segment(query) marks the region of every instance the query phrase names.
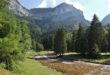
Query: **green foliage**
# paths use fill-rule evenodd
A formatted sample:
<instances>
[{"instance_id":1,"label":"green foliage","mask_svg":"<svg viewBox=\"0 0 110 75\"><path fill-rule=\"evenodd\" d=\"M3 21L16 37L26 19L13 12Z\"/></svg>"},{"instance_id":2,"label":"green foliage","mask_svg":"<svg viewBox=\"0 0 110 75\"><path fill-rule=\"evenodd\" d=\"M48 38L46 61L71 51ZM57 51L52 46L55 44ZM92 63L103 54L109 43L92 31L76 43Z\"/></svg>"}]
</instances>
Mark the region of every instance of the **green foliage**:
<instances>
[{"instance_id":1,"label":"green foliage","mask_svg":"<svg viewBox=\"0 0 110 75\"><path fill-rule=\"evenodd\" d=\"M28 24L29 31L30 29L30 34L32 38L32 47L35 51L36 49L36 43L37 43L39 39L39 35L40 37L42 35L42 31L40 27L38 26L34 20L27 19L29 20L26 21L30 22Z\"/></svg>"},{"instance_id":2,"label":"green foliage","mask_svg":"<svg viewBox=\"0 0 110 75\"><path fill-rule=\"evenodd\" d=\"M107 40L108 42L108 48L110 53L110 25L107 27L109 27L108 32Z\"/></svg>"},{"instance_id":3,"label":"green foliage","mask_svg":"<svg viewBox=\"0 0 110 75\"><path fill-rule=\"evenodd\" d=\"M20 56L18 56L20 51L19 48L19 40L17 40L17 38L15 34L15 29L16 29L14 25L17 25L12 23L13 22L9 22L7 25L4 21L4 24L2 21L3 26L6 25L10 26L9 27L9 30L6 34L5 31L7 30L2 31L3 34L4 32L5 36L7 33L7 36L1 37L0 40L0 58L1 56L0 61L5 63L6 64L6 68L10 70L13 70L12 63L13 65L13 61L19 60L15 58L17 58Z\"/></svg>"},{"instance_id":4,"label":"green foliage","mask_svg":"<svg viewBox=\"0 0 110 75\"><path fill-rule=\"evenodd\" d=\"M39 51L43 51L44 49L43 45L39 43L37 43L36 46L36 51L38 52Z\"/></svg>"},{"instance_id":5,"label":"green foliage","mask_svg":"<svg viewBox=\"0 0 110 75\"><path fill-rule=\"evenodd\" d=\"M99 21L96 15L94 15L93 20L91 23L91 25L88 32L88 38L87 36L88 40L88 46L89 44L88 49L88 54L89 52L88 56L92 54L94 55L94 53L96 57L100 54L97 52L100 52L96 50L98 49L93 48L97 46L94 44L97 44L99 49L100 49L100 43L103 37L102 38L103 32L102 34L103 30L102 32L103 28L102 25ZM95 52L96 52L96 53L95 54Z\"/></svg>"},{"instance_id":6,"label":"green foliage","mask_svg":"<svg viewBox=\"0 0 110 75\"><path fill-rule=\"evenodd\" d=\"M76 34L73 30L72 36L71 45L71 50L74 51L75 51L75 42L76 38Z\"/></svg>"},{"instance_id":7,"label":"green foliage","mask_svg":"<svg viewBox=\"0 0 110 75\"><path fill-rule=\"evenodd\" d=\"M45 37L41 40L43 45L44 45L44 49L47 50L51 49L50 48L49 42L50 44L49 39L50 41L49 37Z\"/></svg>"},{"instance_id":8,"label":"green foliage","mask_svg":"<svg viewBox=\"0 0 110 75\"><path fill-rule=\"evenodd\" d=\"M57 55L62 56L65 51L67 50L67 46L65 37L65 33L63 28L59 29L58 29L55 35L54 44L54 51Z\"/></svg>"},{"instance_id":9,"label":"green foliage","mask_svg":"<svg viewBox=\"0 0 110 75\"><path fill-rule=\"evenodd\" d=\"M54 48L54 35L51 35L47 37L43 37L43 39L41 41L44 46L45 49L48 50L53 50Z\"/></svg>"},{"instance_id":10,"label":"green foliage","mask_svg":"<svg viewBox=\"0 0 110 75\"><path fill-rule=\"evenodd\" d=\"M80 48L79 46L80 50L81 51L79 51L81 55L86 56L88 53L88 42L87 37L85 33L84 32L80 39Z\"/></svg>"},{"instance_id":11,"label":"green foliage","mask_svg":"<svg viewBox=\"0 0 110 75\"><path fill-rule=\"evenodd\" d=\"M75 46L75 48L76 52L80 52L82 46L81 42L82 43L83 30L82 26L80 25L79 24L79 29L76 35Z\"/></svg>"},{"instance_id":12,"label":"green foliage","mask_svg":"<svg viewBox=\"0 0 110 75\"><path fill-rule=\"evenodd\" d=\"M88 51L87 55L86 53L87 57L92 58L90 57L95 58L99 58L100 56L100 51L97 44L94 44L94 45L90 51Z\"/></svg>"},{"instance_id":13,"label":"green foliage","mask_svg":"<svg viewBox=\"0 0 110 75\"><path fill-rule=\"evenodd\" d=\"M28 22L24 20L23 20L19 22L19 25L20 29L18 30L19 36L18 37L20 38L20 42L23 46L24 48L22 49L27 50L29 50L31 47L32 42L30 34L30 32L27 26L28 24ZM20 34L19 32L20 30Z\"/></svg>"},{"instance_id":14,"label":"green foliage","mask_svg":"<svg viewBox=\"0 0 110 75\"><path fill-rule=\"evenodd\" d=\"M101 41L100 42L100 48L101 52L109 52L109 43L108 38L110 38L106 36L109 35L104 33L104 35Z\"/></svg>"},{"instance_id":15,"label":"green foliage","mask_svg":"<svg viewBox=\"0 0 110 75\"><path fill-rule=\"evenodd\" d=\"M0 9L2 9L7 6L8 3L9 5L9 0L1 0L0 3Z\"/></svg>"},{"instance_id":16,"label":"green foliage","mask_svg":"<svg viewBox=\"0 0 110 75\"><path fill-rule=\"evenodd\" d=\"M0 38L3 38L7 36L10 31L10 27L9 23L5 21L1 21L0 24Z\"/></svg>"},{"instance_id":17,"label":"green foliage","mask_svg":"<svg viewBox=\"0 0 110 75\"><path fill-rule=\"evenodd\" d=\"M66 33L66 37L65 35L66 39L67 47L67 52L72 52L72 48L71 50L72 44L71 46L72 40L72 33Z\"/></svg>"},{"instance_id":18,"label":"green foliage","mask_svg":"<svg viewBox=\"0 0 110 75\"><path fill-rule=\"evenodd\" d=\"M76 36L73 32L72 43L73 44L71 44L73 48L72 49L76 51L77 53L78 51L81 55L91 58L96 58L100 56L100 52L102 51L106 52L108 48L107 36L105 30L102 26L102 25L99 21L96 15L95 14L91 23L91 25L86 31L81 27L83 26L79 25L79 29L76 34Z\"/></svg>"},{"instance_id":19,"label":"green foliage","mask_svg":"<svg viewBox=\"0 0 110 75\"><path fill-rule=\"evenodd\" d=\"M25 50L30 49L31 45L31 38L29 30L27 26L27 22L26 24L24 20L21 20L23 21L17 19L14 15L11 15L11 12L8 16L6 12L2 11L0 12L0 16L3 16L1 17L0 18L0 63L5 63L6 66L4 67L9 70L13 70L15 66L13 65L16 64L19 60L23 60L23 59L25 55Z\"/></svg>"}]
</instances>

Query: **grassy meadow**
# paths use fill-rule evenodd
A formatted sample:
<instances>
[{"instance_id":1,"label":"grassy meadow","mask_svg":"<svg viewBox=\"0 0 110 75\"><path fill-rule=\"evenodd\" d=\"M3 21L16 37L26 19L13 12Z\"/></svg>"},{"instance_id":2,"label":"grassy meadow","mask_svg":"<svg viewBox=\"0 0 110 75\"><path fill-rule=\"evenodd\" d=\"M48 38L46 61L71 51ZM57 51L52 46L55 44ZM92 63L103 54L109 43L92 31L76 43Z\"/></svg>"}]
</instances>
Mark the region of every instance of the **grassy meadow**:
<instances>
[{"instance_id":1,"label":"grassy meadow","mask_svg":"<svg viewBox=\"0 0 110 75\"><path fill-rule=\"evenodd\" d=\"M62 73L58 72L55 70L54 70L42 65L39 61L33 59L29 59L27 58L23 61L18 63L20 64L18 65L17 66L18 69L16 70L14 70L14 72L9 71L3 68L3 66L1 63L0 70L0 75L62 75ZM40 54L38 53L42 54L45 54L46 52L45 51L36 53L37 52L30 51L32 52L28 52L27 56L29 54Z\"/></svg>"}]
</instances>

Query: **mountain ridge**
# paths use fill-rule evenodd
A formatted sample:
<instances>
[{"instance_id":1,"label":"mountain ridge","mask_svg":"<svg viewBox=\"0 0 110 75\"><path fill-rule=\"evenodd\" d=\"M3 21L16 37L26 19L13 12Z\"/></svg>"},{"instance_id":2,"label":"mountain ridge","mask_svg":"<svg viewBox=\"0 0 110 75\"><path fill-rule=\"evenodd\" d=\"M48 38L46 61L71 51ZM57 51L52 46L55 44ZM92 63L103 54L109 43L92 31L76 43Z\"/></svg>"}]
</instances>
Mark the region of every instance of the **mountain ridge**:
<instances>
[{"instance_id":1,"label":"mountain ridge","mask_svg":"<svg viewBox=\"0 0 110 75\"><path fill-rule=\"evenodd\" d=\"M85 18L82 11L76 8L72 5L66 3L62 3L54 8L34 8L29 10L22 6L18 1L19 0L11 0L10 3L9 10L16 14L17 15L22 16L26 16L30 19L35 21L37 23L35 24L42 28L43 31L46 32L52 31L58 28L63 27L68 31L72 31L78 29L80 23L81 24L83 25L81 26L87 26L89 25L89 21L85 19Z\"/></svg>"},{"instance_id":2,"label":"mountain ridge","mask_svg":"<svg viewBox=\"0 0 110 75\"><path fill-rule=\"evenodd\" d=\"M72 5L65 3L63 3L59 5L54 8L35 8L30 10L30 11L33 15L30 17L36 20L41 27L45 30L45 29L48 30L54 28L52 29L58 28L63 26L65 28L69 28L69 31L76 29L78 29L78 27L80 23L84 26L88 26L89 25L89 21L86 20L84 16L82 11L78 9L77 9Z\"/></svg>"},{"instance_id":3,"label":"mountain ridge","mask_svg":"<svg viewBox=\"0 0 110 75\"><path fill-rule=\"evenodd\" d=\"M103 18L102 23L103 25L107 25L110 24L110 14L109 14Z\"/></svg>"},{"instance_id":4,"label":"mountain ridge","mask_svg":"<svg viewBox=\"0 0 110 75\"><path fill-rule=\"evenodd\" d=\"M17 15L22 16L29 16L30 14L29 10L23 6L22 6L18 0L10 0L8 8L9 11Z\"/></svg>"}]
</instances>

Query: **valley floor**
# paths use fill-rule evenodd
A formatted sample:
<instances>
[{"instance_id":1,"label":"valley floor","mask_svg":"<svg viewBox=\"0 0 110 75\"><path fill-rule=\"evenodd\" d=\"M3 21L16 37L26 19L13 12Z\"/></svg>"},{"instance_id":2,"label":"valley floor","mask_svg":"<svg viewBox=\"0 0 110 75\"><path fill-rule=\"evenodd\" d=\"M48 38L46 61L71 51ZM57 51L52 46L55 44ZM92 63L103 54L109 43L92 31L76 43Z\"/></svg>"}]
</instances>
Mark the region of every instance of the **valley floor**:
<instances>
[{"instance_id":1,"label":"valley floor","mask_svg":"<svg viewBox=\"0 0 110 75\"><path fill-rule=\"evenodd\" d=\"M79 59L78 56L77 57L76 59L74 56L78 55L79 54L73 53L72 55L73 57L74 59L73 60L71 59L72 57L69 56L71 56L71 52L70 54L65 54L63 58L61 59L62 58L58 59L60 58L55 58L54 55L50 54L45 55L36 55L35 58L36 59L40 61L43 65L48 66L48 67L56 70L63 73L65 75L110 75L110 65L103 65L106 63L103 61L108 60L110 59L106 57L106 58L105 60L105 56L103 56L104 55L108 56L109 54L110 53L106 53L101 55L104 57L99 59L93 59L95 60L91 59L84 59L79 56ZM40 57L39 56L41 57L41 59L36 57ZM68 61L67 59L68 57ZM108 61L107 63L109 63Z\"/></svg>"},{"instance_id":2,"label":"valley floor","mask_svg":"<svg viewBox=\"0 0 110 75\"><path fill-rule=\"evenodd\" d=\"M51 52L28 52L27 55L29 57L24 60L26 61L20 62L19 67L18 65L19 70L16 70L16 72L11 72L4 69L0 67L0 75L110 75L110 65L107 64L110 64L110 58L109 60L110 54L110 53L104 53L100 54L103 56L99 59L86 59L82 57L77 53L66 53L63 58L56 58L56 56ZM16 73L17 71L19 73Z\"/></svg>"},{"instance_id":3,"label":"valley floor","mask_svg":"<svg viewBox=\"0 0 110 75\"><path fill-rule=\"evenodd\" d=\"M62 72L63 74L70 75L110 75L110 65L103 65L99 64L89 63L80 61L76 61L69 63L71 62L61 62L50 60L41 60L40 62L44 65L45 65L53 69L57 69L55 70Z\"/></svg>"},{"instance_id":4,"label":"valley floor","mask_svg":"<svg viewBox=\"0 0 110 75\"><path fill-rule=\"evenodd\" d=\"M19 67L19 70L17 70L17 73L15 72L11 72L6 70L2 68L0 68L0 75L63 75L61 73L56 71L57 70L53 70L47 67L40 64L39 62L32 59L26 59L26 60L20 63L18 67ZM18 72L19 71L20 69L20 72Z\"/></svg>"}]
</instances>

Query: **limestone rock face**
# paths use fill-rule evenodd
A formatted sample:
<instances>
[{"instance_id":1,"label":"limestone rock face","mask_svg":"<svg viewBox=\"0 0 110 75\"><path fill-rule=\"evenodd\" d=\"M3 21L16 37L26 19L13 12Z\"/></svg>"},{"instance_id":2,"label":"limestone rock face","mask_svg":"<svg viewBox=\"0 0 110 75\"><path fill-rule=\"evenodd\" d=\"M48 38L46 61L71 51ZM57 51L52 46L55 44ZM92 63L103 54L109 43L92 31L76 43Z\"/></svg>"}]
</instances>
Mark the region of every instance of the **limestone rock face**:
<instances>
[{"instance_id":1,"label":"limestone rock face","mask_svg":"<svg viewBox=\"0 0 110 75\"><path fill-rule=\"evenodd\" d=\"M30 11L32 14L31 18L35 19L39 25L43 28L47 30L51 30L52 28L52 30L59 27L63 27L62 26L67 29L70 30L78 29L78 27L80 23L84 26L89 25L89 21L88 21L85 19L82 11L76 8L72 5L65 3L63 3L59 5L54 8L35 8L30 10Z\"/></svg>"},{"instance_id":2,"label":"limestone rock face","mask_svg":"<svg viewBox=\"0 0 110 75\"><path fill-rule=\"evenodd\" d=\"M8 8L9 10L10 11L16 14L16 15L23 16L29 16L30 14L28 10L29 9L24 8L17 0L10 0L10 3Z\"/></svg>"}]
</instances>

